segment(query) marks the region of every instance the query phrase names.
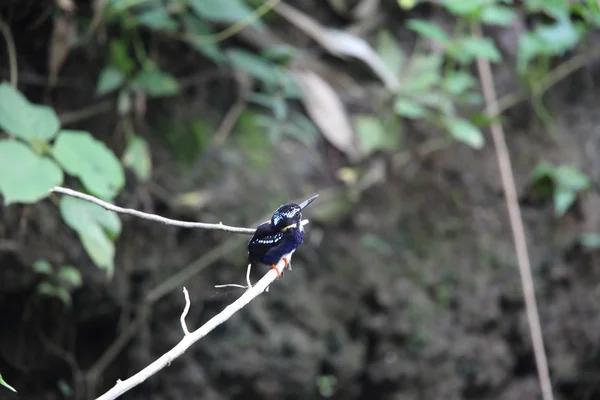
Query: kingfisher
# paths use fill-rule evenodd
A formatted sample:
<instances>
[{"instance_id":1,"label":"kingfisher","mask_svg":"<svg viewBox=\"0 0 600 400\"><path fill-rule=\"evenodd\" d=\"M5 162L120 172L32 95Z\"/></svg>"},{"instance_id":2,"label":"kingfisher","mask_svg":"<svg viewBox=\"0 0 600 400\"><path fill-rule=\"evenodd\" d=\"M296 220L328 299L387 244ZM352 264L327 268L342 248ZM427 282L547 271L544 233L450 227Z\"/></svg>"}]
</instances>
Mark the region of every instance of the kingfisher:
<instances>
[{"instance_id":1,"label":"kingfisher","mask_svg":"<svg viewBox=\"0 0 600 400\"><path fill-rule=\"evenodd\" d=\"M303 241L305 233L302 223L302 210L314 201L318 196L317 194L299 204L291 203L282 205L275 211L270 220L265 222L258 226L253 236L248 243L248 262L252 264L255 263L260 263L268 265L277 272L278 278L282 277L276 265L282 258L285 264L284 269L289 266L289 260L283 256L292 252L298 248Z\"/></svg>"}]
</instances>

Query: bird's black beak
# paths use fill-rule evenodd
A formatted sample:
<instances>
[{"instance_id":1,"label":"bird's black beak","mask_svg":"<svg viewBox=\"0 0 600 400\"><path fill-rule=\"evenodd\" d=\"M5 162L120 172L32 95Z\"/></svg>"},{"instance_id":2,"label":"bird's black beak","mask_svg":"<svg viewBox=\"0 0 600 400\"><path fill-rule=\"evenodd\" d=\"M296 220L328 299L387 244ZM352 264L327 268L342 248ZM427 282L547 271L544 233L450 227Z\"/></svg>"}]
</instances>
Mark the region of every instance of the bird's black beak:
<instances>
[{"instance_id":1,"label":"bird's black beak","mask_svg":"<svg viewBox=\"0 0 600 400\"><path fill-rule=\"evenodd\" d=\"M302 210L305 208L315 200L319 195L317 194L315 195L301 203L302 204L299 204L300 209Z\"/></svg>"}]
</instances>

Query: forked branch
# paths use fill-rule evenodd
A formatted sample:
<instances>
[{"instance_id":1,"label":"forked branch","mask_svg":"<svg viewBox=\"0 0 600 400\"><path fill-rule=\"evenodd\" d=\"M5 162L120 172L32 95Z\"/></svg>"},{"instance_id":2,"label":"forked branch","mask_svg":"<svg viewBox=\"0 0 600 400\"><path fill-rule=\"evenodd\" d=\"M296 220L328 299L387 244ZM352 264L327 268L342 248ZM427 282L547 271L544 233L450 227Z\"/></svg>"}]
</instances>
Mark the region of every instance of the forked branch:
<instances>
[{"instance_id":1,"label":"forked branch","mask_svg":"<svg viewBox=\"0 0 600 400\"><path fill-rule=\"evenodd\" d=\"M248 289L234 302L228 306L220 313L212 318L197 330L187 333L187 327L184 320L189 306L189 299L186 295L186 308L181 317L182 328L184 331L184 335L181 341L174 347L151 364L126 380L118 380L114 387L95 400L112 400L117 398L131 389L137 386L156 373L168 365L175 359L182 355L187 349L218 326L226 321L238 311L263 292L277 279L277 271L270 269L256 284ZM285 263L282 259L276 266L279 272L283 271ZM290 261L293 252L284 256Z\"/></svg>"}]
</instances>

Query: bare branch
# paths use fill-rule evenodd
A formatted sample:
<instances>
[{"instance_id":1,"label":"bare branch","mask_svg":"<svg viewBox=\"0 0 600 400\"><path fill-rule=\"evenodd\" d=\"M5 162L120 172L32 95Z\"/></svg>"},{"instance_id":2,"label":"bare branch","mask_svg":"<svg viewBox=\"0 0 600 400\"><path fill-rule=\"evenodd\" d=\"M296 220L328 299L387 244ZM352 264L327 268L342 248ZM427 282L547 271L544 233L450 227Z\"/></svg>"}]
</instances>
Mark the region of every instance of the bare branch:
<instances>
[{"instance_id":1,"label":"bare branch","mask_svg":"<svg viewBox=\"0 0 600 400\"><path fill-rule=\"evenodd\" d=\"M220 313L212 318L201 327L194 331L185 335L181 341L174 347L154 362L128 379L124 380L117 380L117 385L95 400L112 400L117 398L131 389L137 386L156 373L171 363L175 359L182 355L188 348L200 339L205 336L219 325L225 322L238 311L263 292L277 279L278 272L271 268L256 284L247 290L234 302L228 306ZM282 258L275 267L280 273L285 267L285 263ZM292 252L284 256L287 260L291 260Z\"/></svg>"},{"instance_id":2,"label":"bare branch","mask_svg":"<svg viewBox=\"0 0 600 400\"><path fill-rule=\"evenodd\" d=\"M99 199L93 196L70 189L58 186L51 189L51 192L64 194L91 202L111 211L118 213L132 215L140 218L163 223L168 225L189 228L196 228L210 230L218 230L232 233L247 234L252 235L256 229L228 226L221 223L216 224L196 222L190 222L175 220L152 214L142 212L132 209L119 207Z\"/></svg>"},{"instance_id":3,"label":"bare branch","mask_svg":"<svg viewBox=\"0 0 600 400\"><path fill-rule=\"evenodd\" d=\"M15 89L17 86L18 78L17 55L16 51L13 37L9 26L4 20L0 19L0 32L4 38L6 43L9 63L10 73L10 78L11 84Z\"/></svg>"},{"instance_id":4,"label":"bare branch","mask_svg":"<svg viewBox=\"0 0 600 400\"><path fill-rule=\"evenodd\" d=\"M183 286L183 291L186 303L185 306L184 310L180 318L181 326L182 324L182 329L185 335L189 335L190 333L188 329L186 324L185 319L189 311L190 305L190 301L189 294L186 288L184 287Z\"/></svg>"},{"instance_id":5,"label":"bare branch","mask_svg":"<svg viewBox=\"0 0 600 400\"><path fill-rule=\"evenodd\" d=\"M490 129L495 147L503 189L507 206L520 275L527 316L534 352L535 359L543 400L553 400L553 393L537 305L524 227L522 218L512 169L509 151L502 126L497 120L493 120L491 124ZM484 98L488 108L486 110L489 116L499 115L497 99L490 63L485 59L477 57L477 66L481 82ZM474 22L472 29L474 37L482 37L481 26Z\"/></svg>"}]
</instances>

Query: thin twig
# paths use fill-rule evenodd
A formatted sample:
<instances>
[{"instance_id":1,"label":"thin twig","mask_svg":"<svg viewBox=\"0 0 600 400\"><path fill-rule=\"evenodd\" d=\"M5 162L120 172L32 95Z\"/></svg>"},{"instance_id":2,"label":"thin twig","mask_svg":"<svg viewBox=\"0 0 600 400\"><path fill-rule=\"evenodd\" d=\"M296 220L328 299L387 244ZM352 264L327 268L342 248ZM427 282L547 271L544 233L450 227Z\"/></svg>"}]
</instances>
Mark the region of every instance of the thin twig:
<instances>
[{"instance_id":1,"label":"thin twig","mask_svg":"<svg viewBox=\"0 0 600 400\"><path fill-rule=\"evenodd\" d=\"M5 21L0 18L0 31L6 43L9 62L10 74L10 81L13 88L17 88L18 78L18 73L17 56L14 41L9 25Z\"/></svg>"},{"instance_id":2,"label":"thin twig","mask_svg":"<svg viewBox=\"0 0 600 400\"><path fill-rule=\"evenodd\" d=\"M215 316L208 321L201 327L190 333L185 335L181 341L174 347L154 362L131 377L125 380L119 380L115 386L104 394L95 400L113 400L133 388L137 386L165 367L171 364L172 361L180 356L190 347L196 342L205 336L215 328L226 321L237 312L262 293L277 279L278 275L277 271L270 269L256 284L247 290L234 302L228 306L220 313ZM276 267L279 272L285 267L285 262L282 258L278 263ZM291 253L283 257L291 260Z\"/></svg>"},{"instance_id":3,"label":"thin twig","mask_svg":"<svg viewBox=\"0 0 600 400\"><path fill-rule=\"evenodd\" d=\"M62 125L73 124L109 111L113 109L113 105L111 101L104 101L99 103L98 103L87 106L81 109L65 112L59 114L59 119Z\"/></svg>"},{"instance_id":4,"label":"thin twig","mask_svg":"<svg viewBox=\"0 0 600 400\"><path fill-rule=\"evenodd\" d=\"M240 72L235 74L238 90L238 95L236 100L232 107L228 110L213 137L213 145L218 147L223 144L247 106L247 100L252 88L252 82L248 76Z\"/></svg>"},{"instance_id":5,"label":"thin twig","mask_svg":"<svg viewBox=\"0 0 600 400\"><path fill-rule=\"evenodd\" d=\"M521 215L508 148L502 126L498 121L493 120L490 128L496 151L503 189L505 196L521 279L524 298L535 358L542 394L544 400L553 400L553 395L547 360L537 305L526 240L525 232ZM489 62L482 58L477 58L477 66L486 103L492 108L488 110L488 115L498 115L496 103L496 95L491 68ZM473 24L472 28L474 36L482 37L480 24Z\"/></svg>"},{"instance_id":6,"label":"thin twig","mask_svg":"<svg viewBox=\"0 0 600 400\"><path fill-rule=\"evenodd\" d=\"M552 87L576 71L592 61L600 57L600 49L593 49L592 51L577 55L557 66L542 77L532 90L534 96L541 96ZM496 117L523 101L527 100L530 96L530 92L520 89L505 95L498 99L494 99L494 102L486 105L485 112L492 117ZM491 112L492 109L497 111Z\"/></svg>"},{"instance_id":7,"label":"thin twig","mask_svg":"<svg viewBox=\"0 0 600 400\"><path fill-rule=\"evenodd\" d=\"M194 41L196 44L217 43L227 39L241 31L273 9L282 0L268 0L246 17L238 21L227 28L215 34L207 35L199 35L195 37Z\"/></svg>"},{"instance_id":8,"label":"thin twig","mask_svg":"<svg viewBox=\"0 0 600 400\"><path fill-rule=\"evenodd\" d=\"M185 319L189 311L190 305L190 301L189 294L186 288L184 287L183 286L183 291L186 303L185 306L184 310L180 318L182 329L185 335L189 335L190 333L188 329L186 324Z\"/></svg>"},{"instance_id":9,"label":"thin twig","mask_svg":"<svg viewBox=\"0 0 600 400\"><path fill-rule=\"evenodd\" d=\"M51 189L51 192L63 194L82 199L96 204L110 211L130 215L149 220L163 223L168 225L189 228L197 228L201 229L225 231L226 232L244 234L253 234L255 229L228 226L221 223L216 224L196 222L189 222L170 219L153 214L145 213L134 209L122 208L101 200L93 196L89 195L70 189L57 186Z\"/></svg>"}]
</instances>

